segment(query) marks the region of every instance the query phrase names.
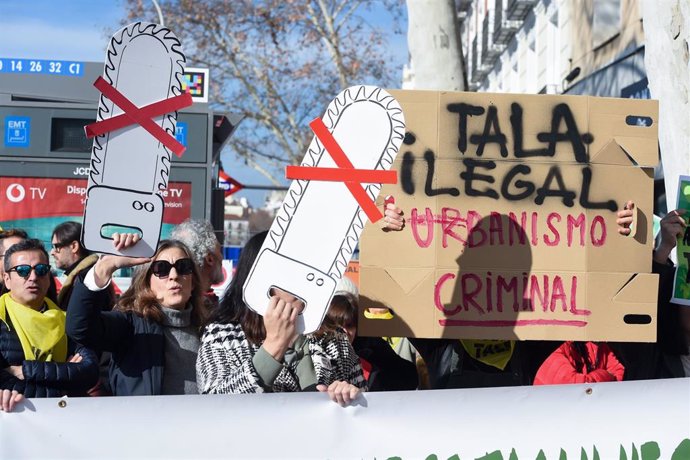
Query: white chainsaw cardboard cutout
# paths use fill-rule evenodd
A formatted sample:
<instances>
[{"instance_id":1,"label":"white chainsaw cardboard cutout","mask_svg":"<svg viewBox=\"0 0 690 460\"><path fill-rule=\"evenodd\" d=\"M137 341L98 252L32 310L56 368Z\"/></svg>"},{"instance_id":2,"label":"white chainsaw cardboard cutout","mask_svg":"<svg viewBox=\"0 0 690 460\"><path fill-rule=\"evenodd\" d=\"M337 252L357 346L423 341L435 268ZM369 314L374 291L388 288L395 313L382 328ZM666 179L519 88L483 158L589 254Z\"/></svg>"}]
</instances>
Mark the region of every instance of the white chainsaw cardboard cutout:
<instances>
[{"instance_id":1,"label":"white chainsaw cardboard cutout","mask_svg":"<svg viewBox=\"0 0 690 460\"><path fill-rule=\"evenodd\" d=\"M318 329L325 315L337 285L346 269L368 217L343 182L293 180L284 201L274 220L243 289L244 302L252 309L263 316L269 302L271 288L276 287L290 293L305 302L305 309L298 318L296 326L299 333L310 333ZM405 128L403 112L396 100L384 90L371 86L354 86L343 91L330 103L322 120L355 169L390 170L404 138ZM301 165L311 167L337 168L336 164L315 135ZM374 201L381 189L381 184L361 184L369 197Z\"/></svg>"},{"instance_id":2,"label":"white chainsaw cardboard cutout","mask_svg":"<svg viewBox=\"0 0 690 460\"><path fill-rule=\"evenodd\" d=\"M171 164L171 151L137 123L95 137L91 157L87 199L85 208L82 241L90 251L139 257L150 257L155 253L161 233L164 204L161 192L167 188ZM106 55L103 79L139 108L183 93L181 82L185 60L179 40L170 30L157 24L139 22L131 24L115 33L110 42ZM114 227L125 227L124 232L140 232L142 239L137 244L119 253L115 251L108 230ZM101 121L122 114L123 110L101 93L96 121ZM151 119L174 139L178 113L172 112Z\"/></svg>"}]
</instances>

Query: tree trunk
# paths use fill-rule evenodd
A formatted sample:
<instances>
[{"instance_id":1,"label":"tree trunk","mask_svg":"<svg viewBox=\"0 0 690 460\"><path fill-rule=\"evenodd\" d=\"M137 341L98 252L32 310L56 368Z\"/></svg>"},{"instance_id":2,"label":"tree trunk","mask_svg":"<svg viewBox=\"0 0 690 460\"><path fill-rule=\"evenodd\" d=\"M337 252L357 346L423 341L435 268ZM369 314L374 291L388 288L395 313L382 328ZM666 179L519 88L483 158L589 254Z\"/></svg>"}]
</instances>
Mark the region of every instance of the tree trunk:
<instances>
[{"instance_id":1,"label":"tree trunk","mask_svg":"<svg viewBox=\"0 0 690 460\"><path fill-rule=\"evenodd\" d=\"M412 88L417 89L460 91L465 90L462 54L457 16L454 0L407 0L408 18L408 45L413 73Z\"/></svg>"},{"instance_id":2,"label":"tree trunk","mask_svg":"<svg viewBox=\"0 0 690 460\"><path fill-rule=\"evenodd\" d=\"M670 0L661 3L656 0L641 0L645 38L645 64L652 98L658 99L660 107L659 124L659 139L665 178L667 205L669 210L675 209L677 202L678 175L690 175L690 55L689 51L690 33L690 3L686 0Z\"/></svg>"}]
</instances>

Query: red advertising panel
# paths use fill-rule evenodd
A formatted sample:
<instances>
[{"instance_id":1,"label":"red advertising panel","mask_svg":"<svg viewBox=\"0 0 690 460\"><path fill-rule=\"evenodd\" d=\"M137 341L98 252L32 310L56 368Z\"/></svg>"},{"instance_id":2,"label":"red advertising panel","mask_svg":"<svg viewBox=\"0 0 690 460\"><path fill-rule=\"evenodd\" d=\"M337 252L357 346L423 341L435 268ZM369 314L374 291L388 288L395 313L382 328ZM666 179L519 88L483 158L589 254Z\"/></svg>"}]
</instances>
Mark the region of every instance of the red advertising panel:
<instances>
[{"instance_id":1,"label":"red advertising panel","mask_svg":"<svg viewBox=\"0 0 690 460\"><path fill-rule=\"evenodd\" d=\"M54 227L65 220L82 221L87 187L87 179L38 178L16 177L0 177L0 226L4 228L18 227L24 229L33 237L49 242ZM165 207L163 218L162 238L167 237L173 226L191 216L192 187L190 182L170 182L167 190L163 192Z\"/></svg>"}]
</instances>

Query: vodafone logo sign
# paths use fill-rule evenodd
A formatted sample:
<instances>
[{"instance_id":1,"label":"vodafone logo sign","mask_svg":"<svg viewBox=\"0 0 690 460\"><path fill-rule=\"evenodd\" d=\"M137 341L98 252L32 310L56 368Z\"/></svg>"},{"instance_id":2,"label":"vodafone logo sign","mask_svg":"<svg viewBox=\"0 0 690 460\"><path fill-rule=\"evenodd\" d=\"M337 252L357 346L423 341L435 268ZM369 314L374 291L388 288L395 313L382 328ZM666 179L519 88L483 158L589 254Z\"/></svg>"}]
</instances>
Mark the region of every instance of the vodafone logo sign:
<instances>
[{"instance_id":1,"label":"vodafone logo sign","mask_svg":"<svg viewBox=\"0 0 690 460\"><path fill-rule=\"evenodd\" d=\"M6 190L6 196L9 201L15 203L21 202L25 197L26 193L24 188L21 184L13 183L8 186Z\"/></svg>"}]
</instances>

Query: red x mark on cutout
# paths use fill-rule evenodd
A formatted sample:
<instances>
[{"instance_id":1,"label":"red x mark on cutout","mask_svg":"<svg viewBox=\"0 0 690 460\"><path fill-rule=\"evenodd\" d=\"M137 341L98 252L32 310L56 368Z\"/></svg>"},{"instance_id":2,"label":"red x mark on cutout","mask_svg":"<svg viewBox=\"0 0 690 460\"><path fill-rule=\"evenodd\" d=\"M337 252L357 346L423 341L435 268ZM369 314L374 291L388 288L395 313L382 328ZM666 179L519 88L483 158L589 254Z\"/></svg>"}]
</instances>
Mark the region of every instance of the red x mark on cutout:
<instances>
[{"instance_id":1,"label":"red x mark on cutout","mask_svg":"<svg viewBox=\"0 0 690 460\"><path fill-rule=\"evenodd\" d=\"M94 86L123 110L123 114L98 122L90 124L85 127L86 137L90 138L100 135L134 124L138 124L180 158L187 148L152 120L151 118L175 111L193 104L192 96L187 93L167 99L139 108L129 100L120 92L101 77L94 82Z\"/></svg>"},{"instance_id":2,"label":"red x mark on cutout","mask_svg":"<svg viewBox=\"0 0 690 460\"><path fill-rule=\"evenodd\" d=\"M338 168L323 168L296 166L286 166L286 179L315 180L343 182L365 212L371 222L375 222L383 217L380 211L361 185L363 183L376 183L397 184L397 171L369 170L355 169L349 159L320 118L316 118L310 124L311 129L324 146L326 150L332 157Z\"/></svg>"}]
</instances>

